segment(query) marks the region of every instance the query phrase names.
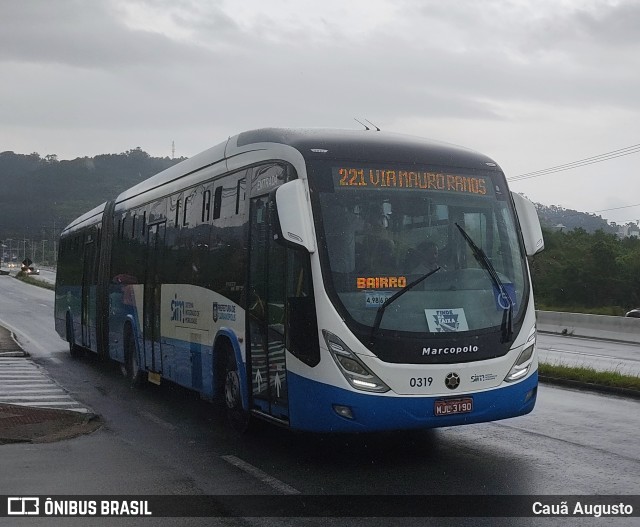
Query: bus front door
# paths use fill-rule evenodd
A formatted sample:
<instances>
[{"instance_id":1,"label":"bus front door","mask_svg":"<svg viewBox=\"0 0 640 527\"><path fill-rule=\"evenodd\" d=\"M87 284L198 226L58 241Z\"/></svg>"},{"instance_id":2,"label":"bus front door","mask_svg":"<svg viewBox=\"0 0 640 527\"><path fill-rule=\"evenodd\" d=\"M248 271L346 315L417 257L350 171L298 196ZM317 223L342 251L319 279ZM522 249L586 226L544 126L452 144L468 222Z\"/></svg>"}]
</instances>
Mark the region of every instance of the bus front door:
<instances>
[{"instance_id":1,"label":"bus front door","mask_svg":"<svg viewBox=\"0 0 640 527\"><path fill-rule=\"evenodd\" d=\"M145 367L149 372L162 373L162 362L160 338L161 291L160 270L164 247L165 227L164 223L148 225L146 236L145 268L143 323L144 360Z\"/></svg>"},{"instance_id":2,"label":"bus front door","mask_svg":"<svg viewBox=\"0 0 640 527\"><path fill-rule=\"evenodd\" d=\"M247 313L249 341L249 364L248 373L251 377L252 394L252 408L287 423L289 418L284 329L285 325L285 248L273 241L273 230L268 219L268 196L252 198L250 205L250 219L249 280Z\"/></svg>"}]
</instances>

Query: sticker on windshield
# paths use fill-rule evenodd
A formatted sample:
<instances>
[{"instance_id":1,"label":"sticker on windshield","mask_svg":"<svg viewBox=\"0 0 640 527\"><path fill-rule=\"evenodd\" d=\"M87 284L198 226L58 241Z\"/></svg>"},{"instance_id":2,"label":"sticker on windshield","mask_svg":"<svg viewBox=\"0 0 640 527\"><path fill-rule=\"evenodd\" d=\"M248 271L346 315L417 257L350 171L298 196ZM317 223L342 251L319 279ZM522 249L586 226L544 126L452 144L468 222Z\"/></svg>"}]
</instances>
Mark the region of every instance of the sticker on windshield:
<instances>
[{"instance_id":1,"label":"sticker on windshield","mask_svg":"<svg viewBox=\"0 0 640 527\"><path fill-rule=\"evenodd\" d=\"M510 283L505 283L507 284L503 284L506 295L499 290L497 286L493 285L493 290L496 308L499 311L503 311L509 308L509 301L510 299L514 311L517 311L516 293L514 284Z\"/></svg>"},{"instance_id":2,"label":"sticker on windshield","mask_svg":"<svg viewBox=\"0 0 640 527\"><path fill-rule=\"evenodd\" d=\"M466 331L469 329L463 308L453 308L449 309L424 309L429 329L432 332L453 332Z\"/></svg>"},{"instance_id":3,"label":"sticker on windshield","mask_svg":"<svg viewBox=\"0 0 640 527\"><path fill-rule=\"evenodd\" d=\"M366 308L378 308L389 298L394 294L392 291L365 291L365 296Z\"/></svg>"}]
</instances>

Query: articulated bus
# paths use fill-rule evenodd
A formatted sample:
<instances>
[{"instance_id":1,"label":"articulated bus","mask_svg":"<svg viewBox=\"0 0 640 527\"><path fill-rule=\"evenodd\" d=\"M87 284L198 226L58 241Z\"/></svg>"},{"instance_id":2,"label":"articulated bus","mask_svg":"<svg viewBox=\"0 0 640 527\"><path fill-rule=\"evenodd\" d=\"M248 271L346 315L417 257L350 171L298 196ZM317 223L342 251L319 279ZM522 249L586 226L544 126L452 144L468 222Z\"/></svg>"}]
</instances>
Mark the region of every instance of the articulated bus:
<instances>
[{"instance_id":1,"label":"articulated bus","mask_svg":"<svg viewBox=\"0 0 640 527\"><path fill-rule=\"evenodd\" d=\"M242 430L256 416L300 431L351 432L429 428L492 421L526 414L534 408L538 383L534 303L527 257L541 250L544 244L536 210L530 201L509 191L503 172L492 159L468 149L412 137L376 131L262 129L241 133L154 176L73 221L60 236L54 324L74 355L84 349L119 363L131 382L175 383L224 402L232 425Z\"/></svg>"}]
</instances>

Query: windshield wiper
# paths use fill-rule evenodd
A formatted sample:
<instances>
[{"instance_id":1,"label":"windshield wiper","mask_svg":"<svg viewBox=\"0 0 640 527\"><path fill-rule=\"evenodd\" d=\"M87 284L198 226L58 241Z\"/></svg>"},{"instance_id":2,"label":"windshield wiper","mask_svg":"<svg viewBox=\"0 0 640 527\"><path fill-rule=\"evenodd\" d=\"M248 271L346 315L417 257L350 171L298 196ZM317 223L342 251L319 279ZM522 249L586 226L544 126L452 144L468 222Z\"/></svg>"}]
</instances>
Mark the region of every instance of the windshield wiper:
<instances>
[{"instance_id":1,"label":"windshield wiper","mask_svg":"<svg viewBox=\"0 0 640 527\"><path fill-rule=\"evenodd\" d=\"M501 297L505 298L508 304L508 308L504 308L501 327L502 335L501 341L504 343L512 340L513 334L513 302L504 285L500 279L496 271L491 262L484 252L458 223L454 223L472 250L474 258L480 263L489 274Z\"/></svg>"},{"instance_id":2,"label":"windshield wiper","mask_svg":"<svg viewBox=\"0 0 640 527\"><path fill-rule=\"evenodd\" d=\"M441 267L439 266L412 282L408 284L389 298L377 309L376 316L370 337L370 345L373 346L376 334L380 325L386 308L392 303L405 293L410 290L421 282L441 269Z\"/></svg>"}]
</instances>

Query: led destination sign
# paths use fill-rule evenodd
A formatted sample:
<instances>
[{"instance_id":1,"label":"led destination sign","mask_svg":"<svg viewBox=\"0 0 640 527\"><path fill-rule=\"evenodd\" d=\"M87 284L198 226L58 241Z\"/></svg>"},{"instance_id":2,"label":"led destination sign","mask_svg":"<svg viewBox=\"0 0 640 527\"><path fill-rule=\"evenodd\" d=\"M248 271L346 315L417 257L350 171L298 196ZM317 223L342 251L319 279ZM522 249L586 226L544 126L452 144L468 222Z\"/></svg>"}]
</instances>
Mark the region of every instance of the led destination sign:
<instances>
[{"instance_id":1,"label":"led destination sign","mask_svg":"<svg viewBox=\"0 0 640 527\"><path fill-rule=\"evenodd\" d=\"M338 188L376 189L380 188L391 189L407 189L444 191L477 195L482 196L488 195L491 188L491 182L487 178L478 176L467 176L447 174L435 172L369 168L345 167L333 167L332 172L334 182Z\"/></svg>"}]
</instances>

